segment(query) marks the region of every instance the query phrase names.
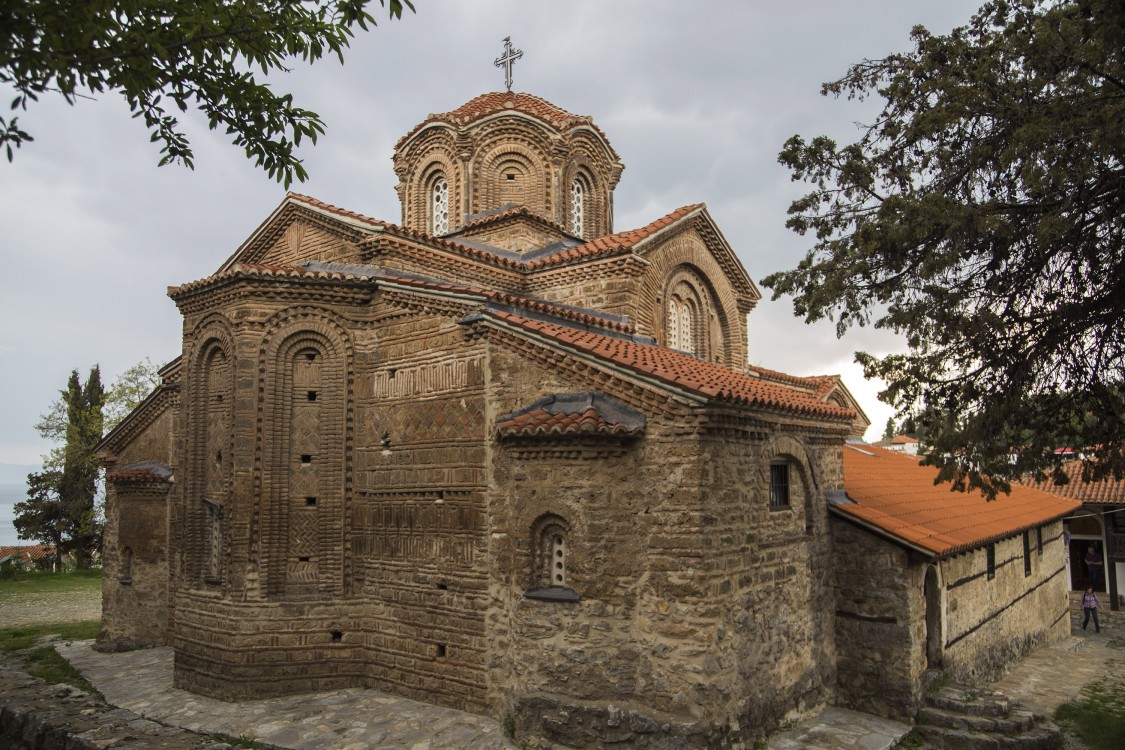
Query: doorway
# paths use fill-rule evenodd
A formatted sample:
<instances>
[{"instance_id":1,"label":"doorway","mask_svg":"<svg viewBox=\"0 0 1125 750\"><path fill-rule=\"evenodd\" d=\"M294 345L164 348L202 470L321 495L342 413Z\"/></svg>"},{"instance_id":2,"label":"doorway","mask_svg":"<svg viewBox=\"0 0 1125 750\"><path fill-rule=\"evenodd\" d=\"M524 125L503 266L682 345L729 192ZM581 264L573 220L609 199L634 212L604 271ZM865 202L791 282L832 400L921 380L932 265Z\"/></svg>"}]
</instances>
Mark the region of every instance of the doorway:
<instances>
[{"instance_id":1,"label":"doorway","mask_svg":"<svg viewBox=\"0 0 1125 750\"><path fill-rule=\"evenodd\" d=\"M1093 547L1096 553L1104 561L1099 591L1106 591L1105 551L1102 523L1097 516L1090 514L1082 514L1069 519L1066 526L1070 533L1070 539L1067 552L1070 571L1071 590L1082 591L1092 584L1085 561L1089 548Z\"/></svg>"}]
</instances>

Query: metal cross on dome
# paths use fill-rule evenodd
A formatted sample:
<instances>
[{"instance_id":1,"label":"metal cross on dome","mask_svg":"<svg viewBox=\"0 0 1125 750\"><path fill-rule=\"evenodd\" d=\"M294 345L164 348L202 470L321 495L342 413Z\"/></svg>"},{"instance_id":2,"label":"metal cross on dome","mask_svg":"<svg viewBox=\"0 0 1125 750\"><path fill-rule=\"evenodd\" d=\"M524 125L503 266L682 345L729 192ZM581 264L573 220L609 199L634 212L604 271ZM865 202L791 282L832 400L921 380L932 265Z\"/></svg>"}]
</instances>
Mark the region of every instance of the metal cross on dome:
<instances>
[{"instance_id":1,"label":"metal cross on dome","mask_svg":"<svg viewBox=\"0 0 1125 750\"><path fill-rule=\"evenodd\" d=\"M493 64L497 67L503 67L505 70L505 82L508 91L511 91L512 83L512 66L514 61L522 58L523 50L513 49L510 40L510 36L504 38L504 52L501 57L497 58Z\"/></svg>"}]
</instances>

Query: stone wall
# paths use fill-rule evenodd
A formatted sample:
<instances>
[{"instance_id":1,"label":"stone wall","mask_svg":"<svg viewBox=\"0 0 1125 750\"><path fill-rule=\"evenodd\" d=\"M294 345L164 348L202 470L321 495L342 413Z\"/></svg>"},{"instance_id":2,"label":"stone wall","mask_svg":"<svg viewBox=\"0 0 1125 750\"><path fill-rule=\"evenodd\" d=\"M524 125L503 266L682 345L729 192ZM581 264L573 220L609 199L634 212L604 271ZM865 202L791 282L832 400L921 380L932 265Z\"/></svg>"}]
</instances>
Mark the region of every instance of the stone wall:
<instances>
[{"instance_id":1,"label":"stone wall","mask_svg":"<svg viewBox=\"0 0 1125 750\"><path fill-rule=\"evenodd\" d=\"M743 426L707 426L708 415L678 403L634 400L629 405L644 411L648 420L644 437L632 443L600 445L574 438L494 444L489 498L494 556L490 614L490 695L516 722L519 736L533 735L570 745L626 741L643 748L677 737L694 747L750 739L831 701L836 683L830 602L834 596L823 492L840 485L840 436L791 424L785 437ZM505 353L498 346L491 351L489 377L498 414L513 411L551 392L576 392L597 388L628 401L634 395L606 378L534 362L535 352ZM550 517L566 530L566 585L581 597L580 601L539 601L527 590L538 584L536 525ZM789 459L794 473L790 507L769 509L769 463L776 459Z\"/></svg>"},{"instance_id":2,"label":"stone wall","mask_svg":"<svg viewBox=\"0 0 1125 750\"><path fill-rule=\"evenodd\" d=\"M362 685L471 710L484 710L485 598L484 418L481 344L467 341L455 315L408 311L391 304L306 306L282 319L283 303L258 303L227 307L228 333L210 332L214 317L187 318L186 326L200 331L186 338L185 362L200 361L194 349L220 344L229 350L233 409L229 417L236 438L228 447L213 445L208 433L184 441L184 463L205 474L212 455L231 453L226 494L216 495L201 484L210 504L222 504L220 561L210 568L200 557L209 543L208 519L188 482L177 488L176 514L186 528L178 540L176 647L176 685L210 695L233 698ZM185 401L191 423L213 422L190 412L216 400L191 367L185 367Z\"/></svg>"},{"instance_id":3,"label":"stone wall","mask_svg":"<svg viewBox=\"0 0 1125 750\"><path fill-rule=\"evenodd\" d=\"M1041 527L1042 553L1036 528L1027 532L1029 554L1025 565L1023 533L995 542L994 576L989 575L988 546L933 562L838 519L832 523L838 596L836 614L836 644L838 653L840 702L851 708L898 718L911 717L918 707L922 689L922 673L929 667L940 668L954 680L971 682L991 679L1037 645L1058 641L1069 632L1061 521ZM927 605L926 575L932 576L933 592Z\"/></svg>"},{"instance_id":4,"label":"stone wall","mask_svg":"<svg viewBox=\"0 0 1125 750\"><path fill-rule=\"evenodd\" d=\"M1068 600L1061 520L1041 527L1042 547L1035 528L1027 532L1030 574L1025 574L1024 533L1004 539L993 544L995 552L994 576L989 576L988 547L942 561L942 576L945 593L944 667L957 680L989 679L1010 665L1012 661L1041 643L1055 642L1069 634Z\"/></svg>"},{"instance_id":5,"label":"stone wall","mask_svg":"<svg viewBox=\"0 0 1125 750\"><path fill-rule=\"evenodd\" d=\"M154 479L147 481L106 482L104 541L102 558L103 574L102 624L98 637L98 648L117 649L167 644L171 637L172 605L169 589L167 502L170 483ZM159 415L149 423L122 449L106 472L111 475L115 469L143 461L170 462L176 410L176 403L168 403Z\"/></svg>"},{"instance_id":6,"label":"stone wall","mask_svg":"<svg viewBox=\"0 0 1125 750\"><path fill-rule=\"evenodd\" d=\"M840 519L833 519L831 526L837 598L835 605L835 634L838 674L838 698L841 706L894 718L912 718L918 707L921 694L920 679L925 667L925 618L922 588L923 565L912 562L908 551Z\"/></svg>"}]
</instances>

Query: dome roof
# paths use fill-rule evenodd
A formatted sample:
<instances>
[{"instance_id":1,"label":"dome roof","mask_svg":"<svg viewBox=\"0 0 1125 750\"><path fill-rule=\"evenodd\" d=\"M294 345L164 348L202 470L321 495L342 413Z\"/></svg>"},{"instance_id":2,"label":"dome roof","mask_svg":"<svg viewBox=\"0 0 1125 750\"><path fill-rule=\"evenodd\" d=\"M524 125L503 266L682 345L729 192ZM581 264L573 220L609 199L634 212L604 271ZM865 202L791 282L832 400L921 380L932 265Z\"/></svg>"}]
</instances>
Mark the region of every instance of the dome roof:
<instances>
[{"instance_id":1,"label":"dome roof","mask_svg":"<svg viewBox=\"0 0 1125 750\"><path fill-rule=\"evenodd\" d=\"M465 127L495 114L511 111L532 117L560 133L578 126L586 126L595 132L605 144L615 160L619 158L610 145L606 136L593 122L590 116L573 114L540 97L526 93L505 91L487 93L480 95L451 111L429 115L395 144L396 151L423 129L435 123L444 123L458 128Z\"/></svg>"}]
</instances>

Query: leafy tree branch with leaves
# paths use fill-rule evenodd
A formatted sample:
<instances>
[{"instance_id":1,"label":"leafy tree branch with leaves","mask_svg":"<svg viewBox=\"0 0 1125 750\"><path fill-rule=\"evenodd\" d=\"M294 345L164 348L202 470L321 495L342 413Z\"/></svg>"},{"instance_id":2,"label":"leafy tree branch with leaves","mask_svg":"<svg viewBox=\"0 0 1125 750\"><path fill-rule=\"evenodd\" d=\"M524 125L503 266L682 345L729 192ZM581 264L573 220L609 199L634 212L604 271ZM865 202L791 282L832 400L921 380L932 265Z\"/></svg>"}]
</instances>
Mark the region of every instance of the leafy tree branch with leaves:
<instances>
[{"instance_id":1,"label":"leafy tree branch with leaves","mask_svg":"<svg viewBox=\"0 0 1125 750\"><path fill-rule=\"evenodd\" d=\"M1031 473L1062 478L1056 447L1092 448L1087 477L1125 476L1125 126L1125 5L1118 0L996 1L985 4L967 26L940 37L916 26L913 51L854 65L843 78L823 86L824 95L882 99L882 111L854 143L841 146L826 137L791 137L778 157L795 179L811 183L813 190L790 206L787 227L816 241L796 269L772 274L764 280L775 296L793 295L795 312L809 321L834 319L840 335L851 326L872 324L904 334L909 353L878 358L858 352L867 375L889 383L881 397L901 412L925 413L929 461L957 488L980 487L990 494L1006 489L1011 479Z\"/></svg>"},{"instance_id":2,"label":"leafy tree branch with leaves","mask_svg":"<svg viewBox=\"0 0 1125 750\"><path fill-rule=\"evenodd\" d=\"M287 71L292 61L314 62L329 54L342 61L356 29L366 30L377 23L367 10L370 0L203 0L187 3L176 0L110 0L106 2L68 2L56 0L0 0L0 82L15 91L10 110L22 111L45 94L59 94L72 105L80 98L111 91L123 96L135 117L143 118L154 142L161 144L159 164L178 163L193 168L194 152L177 118L193 106L203 113L211 130L222 128L269 175L286 186L308 175L294 150L306 139L314 143L325 127L316 113L297 106L291 94L277 92L261 79L272 71ZM35 139L20 126L18 116L0 116L0 140L11 162L16 148ZM405 7L414 8L410 0L379 0L393 18L400 18Z\"/></svg>"}]
</instances>

